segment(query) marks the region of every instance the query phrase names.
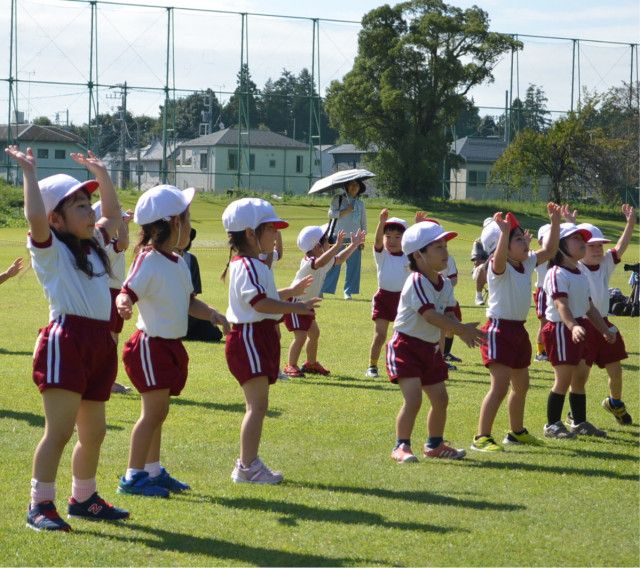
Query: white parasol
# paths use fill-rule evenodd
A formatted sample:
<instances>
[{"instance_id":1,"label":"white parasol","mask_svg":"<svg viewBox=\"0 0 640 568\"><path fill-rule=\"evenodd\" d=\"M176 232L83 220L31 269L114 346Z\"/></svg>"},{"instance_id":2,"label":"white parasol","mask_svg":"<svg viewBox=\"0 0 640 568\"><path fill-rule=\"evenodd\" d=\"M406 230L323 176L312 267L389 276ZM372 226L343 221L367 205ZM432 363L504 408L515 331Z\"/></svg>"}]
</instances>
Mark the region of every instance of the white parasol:
<instances>
[{"instance_id":1,"label":"white parasol","mask_svg":"<svg viewBox=\"0 0 640 568\"><path fill-rule=\"evenodd\" d=\"M343 186L351 181L358 180L363 181L375 177L375 174L365 169L350 169L336 172L315 182L310 189L308 193L311 194L316 194L329 191L335 188Z\"/></svg>"}]
</instances>

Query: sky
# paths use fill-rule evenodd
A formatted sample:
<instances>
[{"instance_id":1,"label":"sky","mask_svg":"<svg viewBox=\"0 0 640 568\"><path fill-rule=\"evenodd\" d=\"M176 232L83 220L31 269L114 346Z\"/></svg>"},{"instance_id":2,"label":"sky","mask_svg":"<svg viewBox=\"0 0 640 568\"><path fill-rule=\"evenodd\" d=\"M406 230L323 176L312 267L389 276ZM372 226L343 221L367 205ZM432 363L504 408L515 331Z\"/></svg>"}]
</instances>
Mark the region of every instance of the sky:
<instances>
[{"instance_id":1,"label":"sky","mask_svg":"<svg viewBox=\"0 0 640 568\"><path fill-rule=\"evenodd\" d=\"M157 115L164 96L161 90L166 81L167 11L159 6L287 15L291 18L251 15L247 18L249 67L254 81L260 88L268 78L276 79L285 68L297 74L304 67L310 68L312 61L312 18L323 18L319 25L320 67L319 85L322 93L331 80L339 80L351 69L357 50L358 23L363 14L381 4L374 0L268 0L138 0L137 4L151 4L155 7L119 6L98 3L98 80L106 85L128 84L127 108L135 114ZM598 1L590 0L537 0L531 3L518 0L448 0L451 4L465 9L475 4L490 14L491 31L580 39L576 69L581 87L601 92L629 80L631 51L628 43L640 41L640 2L633 0ZM18 90L18 106L29 120L41 115L65 123L67 115L76 124L86 122L89 101L85 85L89 79L90 10L87 2L63 0L18 0L18 79L40 82L69 82L75 85L22 83ZM174 52L175 56L175 88L190 92L210 87L224 100L234 88L240 61L241 17L233 14L177 10L174 16ZM513 96L523 95L530 83L544 88L550 110L564 112L571 107L571 80L573 43L569 40L520 37L525 46L514 61ZM482 114L500 114L511 79L509 54L494 69L495 82L475 88L472 95ZM0 123L7 122L9 61L5 55L0 66ZM100 112L112 112L122 100L119 89L99 88L97 97ZM0 43L8 46L10 0L0 0ZM579 89L576 76L573 105L577 103ZM619 42L626 45L597 43L593 40ZM329 22L331 18L355 23Z\"/></svg>"}]
</instances>

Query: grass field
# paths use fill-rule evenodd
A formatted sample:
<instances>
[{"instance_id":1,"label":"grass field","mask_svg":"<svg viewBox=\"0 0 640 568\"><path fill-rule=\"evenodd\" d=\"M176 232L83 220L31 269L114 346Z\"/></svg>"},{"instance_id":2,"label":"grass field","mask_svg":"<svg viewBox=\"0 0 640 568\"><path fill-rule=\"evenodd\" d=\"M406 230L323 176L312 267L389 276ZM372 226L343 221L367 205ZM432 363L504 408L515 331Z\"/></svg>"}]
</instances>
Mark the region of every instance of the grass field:
<instances>
[{"instance_id":1,"label":"grass field","mask_svg":"<svg viewBox=\"0 0 640 568\"><path fill-rule=\"evenodd\" d=\"M32 455L43 429L41 399L30 378L31 355L37 329L47 322L47 306L32 269L1 286L0 338L0 493L3 497L0 518L0 565L396 565L541 565L638 566L640 559L638 424L622 428L598 406L607 392L605 372L594 368L588 387L588 417L609 432L609 439L550 442L543 448L517 448L496 456L473 453L459 463L426 462L400 467L388 458L394 442L394 419L402 400L398 388L384 379L364 379L371 337L370 300L377 284L369 240L363 261L362 293L350 303L328 295L319 311L320 361L333 371L330 377L300 379L274 385L260 453L267 463L285 473L285 483L275 487L234 485L229 478L238 451L239 427L244 411L241 390L228 371L221 344L189 343L190 376L182 396L174 400L164 431L163 462L175 476L192 484L192 492L164 501L116 495L117 480L126 467L129 433L139 413L138 395L114 395L108 405L108 431L98 475L98 488L104 498L131 510L131 520L118 525L96 524L75 520L70 534L41 534L25 529ZM459 447L468 447L475 432L479 408L489 382L478 351L468 349L456 340L453 351L464 360L448 382L450 401L446 438ZM205 301L226 309L226 287L218 278L228 258L220 218L223 200L196 198L191 217L199 235L194 246L202 271ZM449 243L461 273L456 292L466 321L484 321L484 309L474 306L468 254L486 210L469 206L452 206L429 212L461 236ZM277 211L292 224L284 233L285 257L276 267L277 284L288 285L301 259L294 240L302 226L324 223L327 203L314 203L276 204ZM638 381L639 343L638 319L613 318L625 338L630 357L624 362L626 403L634 419L640 416ZM541 435L553 369L547 364L533 363L526 424L533 433ZM3 271L15 256L25 255L25 228L0 229L0 267ZM70 486L70 446L63 456L58 478L58 506L63 509ZM623 227L621 216L599 224L605 233L616 238ZM426 408L422 409L413 438L416 449L424 442ZM611 283L629 293L628 274L618 268ZM497 417L494 434L501 439L508 426L504 407ZM520 222L534 230L544 222L541 205L538 216L523 216ZM369 232L373 235L379 207L368 208ZM638 262L637 234L624 261ZM537 321L532 310L526 327L535 338ZM410 209L397 207L391 214L412 219ZM283 330L283 354L291 337ZM127 321L123 334L127 337L134 325ZM121 369L119 379L128 382Z\"/></svg>"}]
</instances>

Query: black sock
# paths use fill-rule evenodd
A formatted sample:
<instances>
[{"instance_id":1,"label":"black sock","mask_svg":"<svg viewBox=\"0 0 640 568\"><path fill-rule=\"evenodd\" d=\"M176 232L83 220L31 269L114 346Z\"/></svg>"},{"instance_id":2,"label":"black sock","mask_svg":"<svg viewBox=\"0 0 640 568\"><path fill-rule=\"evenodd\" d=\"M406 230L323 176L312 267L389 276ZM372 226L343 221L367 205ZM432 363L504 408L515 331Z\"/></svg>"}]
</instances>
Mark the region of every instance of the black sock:
<instances>
[{"instance_id":1,"label":"black sock","mask_svg":"<svg viewBox=\"0 0 640 568\"><path fill-rule=\"evenodd\" d=\"M569 397L569 402L573 418L574 424L579 424L586 421L586 394L582 394L570 392Z\"/></svg>"},{"instance_id":2,"label":"black sock","mask_svg":"<svg viewBox=\"0 0 640 568\"><path fill-rule=\"evenodd\" d=\"M396 448L403 444L405 444L410 447L411 446L410 439L397 439L396 446L395 446Z\"/></svg>"},{"instance_id":3,"label":"black sock","mask_svg":"<svg viewBox=\"0 0 640 568\"><path fill-rule=\"evenodd\" d=\"M445 355L450 354L453 341L454 337L445 337L444 346L444 353Z\"/></svg>"},{"instance_id":4,"label":"black sock","mask_svg":"<svg viewBox=\"0 0 640 568\"><path fill-rule=\"evenodd\" d=\"M561 420L562 412L563 407L565 399L565 394L558 394L552 391L549 394L547 405L547 424L553 424Z\"/></svg>"}]
</instances>

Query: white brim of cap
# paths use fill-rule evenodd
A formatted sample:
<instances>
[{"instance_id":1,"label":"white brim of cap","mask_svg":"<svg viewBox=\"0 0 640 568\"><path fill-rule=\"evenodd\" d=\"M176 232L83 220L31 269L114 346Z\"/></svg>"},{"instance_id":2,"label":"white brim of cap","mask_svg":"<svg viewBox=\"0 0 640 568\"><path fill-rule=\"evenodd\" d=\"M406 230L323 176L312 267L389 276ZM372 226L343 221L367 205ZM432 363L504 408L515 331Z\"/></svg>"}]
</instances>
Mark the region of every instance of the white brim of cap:
<instances>
[{"instance_id":1,"label":"white brim of cap","mask_svg":"<svg viewBox=\"0 0 640 568\"><path fill-rule=\"evenodd\" d=\"M612 241L608 239L603 238L599 238L595 237L597 238L592 238L586 243L589 244L594 244L607 243L611 243Z\"/></svg>"}]
</instances>

